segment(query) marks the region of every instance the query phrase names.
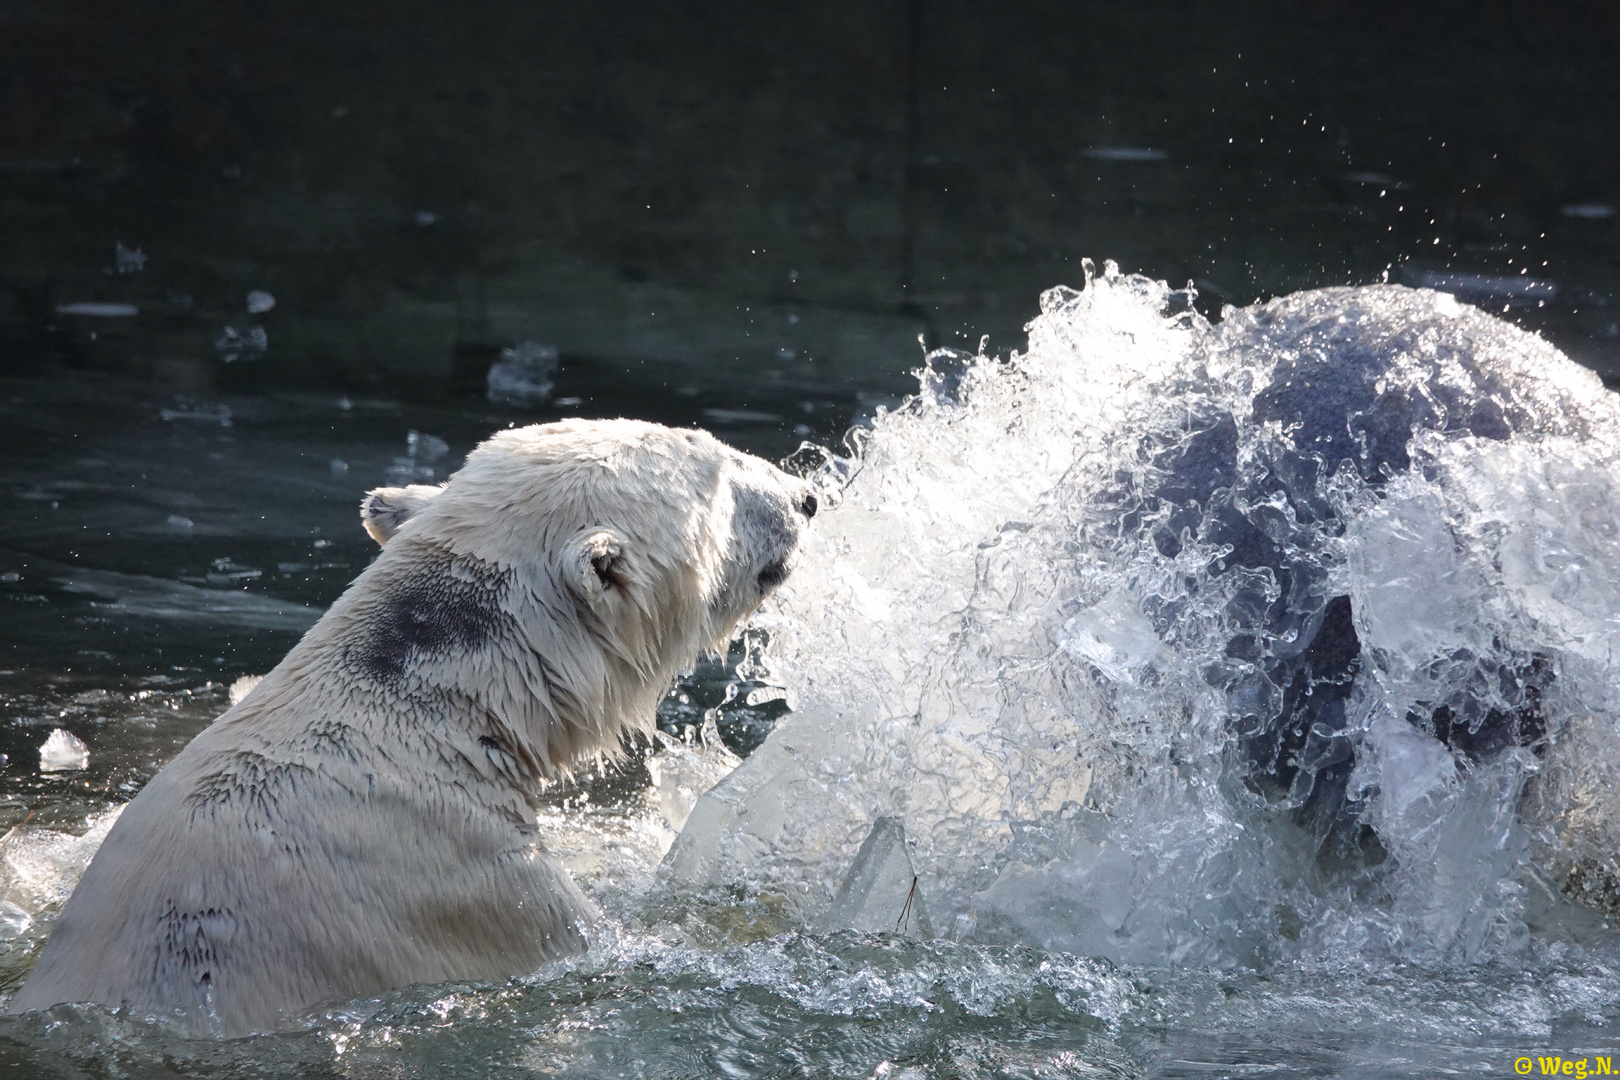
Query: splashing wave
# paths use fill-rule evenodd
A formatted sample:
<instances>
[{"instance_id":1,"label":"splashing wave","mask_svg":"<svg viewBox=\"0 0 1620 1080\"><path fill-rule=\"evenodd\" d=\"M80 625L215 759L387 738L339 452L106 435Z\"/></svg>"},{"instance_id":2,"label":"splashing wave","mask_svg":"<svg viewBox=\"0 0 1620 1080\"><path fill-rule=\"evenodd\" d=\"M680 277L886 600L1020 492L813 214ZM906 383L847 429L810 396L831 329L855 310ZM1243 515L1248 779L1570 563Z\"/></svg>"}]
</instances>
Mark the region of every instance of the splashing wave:
<instances>
[{"instance_id":1,"label":"splashing wave","mask_svg":"<svg viewBox=\"0 0 1620 1080\"><path fill-rule=\"evenodd\" d=\"M1620 402L1594 376L1539 339L1436 292L1387 286L1305 292L1205 321L1186 294L1111 266L1084 289L1046 292L1025 353L1006 358L934 354L914 400L877 417L817 473L837 508L820 520L772 612L770 671L788 692L795 714L697 807L666 863L678 881L747 881L784 893L805 919L824 909L877 817L902 817L923 892L945 935L968 941L1020 942L1134 963L1252 964L1289 956L1478 961L1518 949L1534 926L1615 905L1620 657Z\"/></svg>"}]
</instances>

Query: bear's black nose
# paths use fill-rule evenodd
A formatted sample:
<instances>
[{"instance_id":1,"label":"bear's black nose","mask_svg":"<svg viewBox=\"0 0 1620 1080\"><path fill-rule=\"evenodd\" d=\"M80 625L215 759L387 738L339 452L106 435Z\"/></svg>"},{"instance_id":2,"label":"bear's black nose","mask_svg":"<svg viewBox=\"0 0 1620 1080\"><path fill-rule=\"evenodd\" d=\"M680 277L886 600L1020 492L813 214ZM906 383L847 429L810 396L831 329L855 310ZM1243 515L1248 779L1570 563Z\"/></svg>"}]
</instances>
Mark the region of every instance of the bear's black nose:
<instances>
[{"instance_id":1,"label":"bear's black nose","mask_svg":"<svg viewBox=\"0 0 1620 1080\"><path fill-rule=\"evenodd\" d=\"M812 493L811 495L806 495L799 507L807 520L814 517L818 508L818 501Z\"/></svg>"}]
</instances>

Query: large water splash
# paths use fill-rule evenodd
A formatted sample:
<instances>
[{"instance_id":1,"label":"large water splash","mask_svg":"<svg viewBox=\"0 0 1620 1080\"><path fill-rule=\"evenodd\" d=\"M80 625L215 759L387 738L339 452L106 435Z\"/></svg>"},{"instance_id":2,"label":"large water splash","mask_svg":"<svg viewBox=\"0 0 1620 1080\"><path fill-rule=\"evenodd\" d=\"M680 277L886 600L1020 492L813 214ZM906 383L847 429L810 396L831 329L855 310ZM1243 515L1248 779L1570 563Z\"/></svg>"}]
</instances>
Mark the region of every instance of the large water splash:
<instances>
[{"instance_id":1,"label":"large water splash","mask_svg":"<svg viewBox=\"0 0 1620 1080\"><path fill-rule=\"evenodd\" d=\"M823 911L877 818L902 818L922 891L942 933L964 940L1020 941L1131 962L1259 963L1286 956L1476 961L1514 949L1573 896L1600 907L1614 905L1620 606L1620 406L1595 377L1540 340L1438 293L1389 287L1311 291L1204 321L1185 294L1111 267L1082 291L1048 291L1021 356L934 357L915 400L877 417L818 475L839 502L807 540L800 567L766 618L773 640L768 662L795 714L696 808L667 862L676 880L746 881L783 894L806 920Z\"/></svg>"}]
</instances>

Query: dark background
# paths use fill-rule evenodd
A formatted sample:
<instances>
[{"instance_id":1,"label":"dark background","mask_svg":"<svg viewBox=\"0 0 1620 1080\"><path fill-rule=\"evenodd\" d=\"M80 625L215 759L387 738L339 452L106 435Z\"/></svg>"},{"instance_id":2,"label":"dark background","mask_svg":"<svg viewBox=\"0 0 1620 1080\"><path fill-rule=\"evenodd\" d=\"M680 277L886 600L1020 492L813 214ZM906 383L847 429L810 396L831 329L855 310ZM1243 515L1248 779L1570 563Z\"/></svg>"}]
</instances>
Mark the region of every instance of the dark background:
<instances>
[{"instance_id":1,"label":"dark background","mask_svg":"<svg viewBox=\"0 0 1620 1080\"><path fill-rule=\"evenodd\" d=\"M14 377L114 371L156 388L202 394L299 387L372 392L420 402L476 397L498 349L521 339L556 344L563 358L557 395L583 399L574 411L665 415L676 391L694 406L760 410L785 430L818 408L816 433L834 432L873 400L906 390L918 343L1017 348L1043 288L1082 281L1082 256L1199 287L1207 311L1312 286L1392 280L1422 283L1443 270L1552 282L1539 307L1473 278L1463 296L1538 330L1605 375L1620 373L1619 197L1620 6L1612 3L1030 3L903 2L556 4L483 0L472 3L0 0L0 372ZM263 326L270 346L263 358L226 364L212 344L223 327ZM133 303L134 318L58 315L58 305L85 301ZM271 291L277 306L259 317L243 310L249 289ZM115 244L146 256L138 272L117 273Z\"/></svg>"}]
</instances>

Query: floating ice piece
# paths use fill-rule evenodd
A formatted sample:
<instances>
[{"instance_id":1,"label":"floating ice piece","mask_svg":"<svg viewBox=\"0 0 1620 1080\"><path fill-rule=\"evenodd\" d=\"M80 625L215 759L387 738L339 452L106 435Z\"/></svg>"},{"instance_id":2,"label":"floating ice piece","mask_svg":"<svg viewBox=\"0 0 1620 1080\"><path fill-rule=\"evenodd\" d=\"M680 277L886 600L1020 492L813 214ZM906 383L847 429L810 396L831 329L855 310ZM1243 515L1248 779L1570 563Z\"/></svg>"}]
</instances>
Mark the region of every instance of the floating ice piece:
<instances>
[{"instance_id":1,"label":"floating ice piece","mask_svg":"<svg viewBox=\"0 0 1620 1080\"><path fill-rule=\"evenodd\" d=\"M66 592L90 596L100 603L99 614L132 616L233 625L261 629L301 632L315 624L321 613L307 606L241 591L226 591L144 576L58 565L46 567L52 581Z\"/></svg>"},{"instance_id":2,"label":"floating ice piece","mask_svg":"<svg viewBox=\"0 0 1620 1080\"><path fill-rule=\"evenodd\" d=\"M194 521L191 519L182 515L172 514L166 518L166 524L177 529L188 530L194 527Z\"/></svg>"},{"instance_id":3,"label":"floating ice piece","mask_svg":"<svg viewBox=\"0 0 1620 1080\"><path fill-rule=\"evenodd\" d=\"M1083 156L1096 160L1123 162L1152 162L1168 160L1168 155L1166 151L1151 148L1119 146L1093 146L1083 151Z\"/></svg>"},{"instance_id":4,"label":"floating ice piece","mask_svg":"<svg viewBox=\"0 0 1620 1080\"><path fill-rule=\"evenodd\" d=\"M148 258L140 248L129 248L118 241L115 245L115 268L117 273L121 275L138 273L143 270Z\"/></svg>"},{"instance_id":5,"label":"floating ice piece","mask_svg":"<svg viewBox=\"0 0 1620 1080\"><path fill-rule=\"evenodd\" d=\"M117 318L132 317L140 314L137 305L125 303L79 301L56 305L56 314L103 318Z\"/></svg>"},{"instance_id":6,"label":"floating ice piece","mask_svg":"<svg viewBox=\"0 0 1620 1080\"><path fill-rule=\"evenodd\" d=\"M227 556L213 560L209 571L206 575L206 580L209 585L220 587L234 587L262 577L262 570L237 564Z\"/></svg>"},{"instance_id":7,"label":"floating ice piece","mask_svg":"<svg viewBox=\"0 0 1620 1080\"><path fill-rule=\"evenodd\" d=\"M831 905L817 922L826 931L850 929L872 932L902 933L922 938L933 938L933 930L907 848L903 823L896 817L881 817L876 820Z\"/></svg>"},{"instance_id":8,"label":"floating ice piece","mask_svg":"<svg viewBox=\"0 0 1620 1080\"><path fill-rule=\"evenodd\" d=\"M554 384L550 377L558 365L559 353L554 345L523 341L501 351L500 357L490 368L486 376L487 399L493 403L522 408L535 408L548 400Z\"/></svg>"},{"instance_id":9,"label":"floating ice piece","mask_svg":"<svg viewBox=\"0 0 1620 1080\"><path fill-rule=\"evenodd\" d=\"M678 832L684 827L694 806L702 796L740 764L740 760L722 745L689 747L666 739L664 749L646 761L657 796L660 812L671 829Z\"/></svg>"},{"instance_id":10,"label":"floating ice piece","mask_svg":"<svg viewBox=\"0 0 1620 1080\"><path fill-rule=\"evenodd\" d=\"M26 933L33 926L33 917L21 907L8 901L0 901L0 941L14 939Z\"/></svg>"},{"instance_id":11,"label":"floating ice piece","mask_svg":"<svg viewBox=\"0 0 1620 1080\"><path fill-rule=\"evenodd\" d=\"M52 731L40 749L40 772L78 771L87 767L89 754L87 745L83 741L64 729L57 728Z\"/></svg>"},{"instance_id":12,"label":"floating ice piece","mask_svg":"<svg viewBox=\"0 0 1620 1080\"><path fill-rule=\"evenodd\" d=\"M334 477L346 474L349 470L349 464L341 459L333 458L329 464L330 471Z\"/></svg>"},{"instance_id":13,"label":"floating ice piece","mask_svg":"<svg viewBox=\"0 0 1620 1080\"><path fill-rule=\"evenodd\" d=\"M407 455L394 458L387 472L388 479L403 484L432 481L436 478L433 464L445 456L449 450L448 444L440 438L411 429L407 435Z\"/></svg>"},{"instance_id":14,"label":"floating ice piece","mask_svg":"<svg viewBox=\"0 0 1620 1080\"><path fill-rule=\"evenodd\" d=\"M431 211L423 210L419 210L414 215L413 220L419 226L425 227L430 226L438 222L441 218L438 214Z\"/></svg>"},{"instance_id":15,"label":"floating ice piece","mask_svg":"<svg viewBox=\"0 0 1620 1080\"><path fill-rule=\"evenodd\" d=\"M263 679L264 675L245 675L240 677L231 684L228 691L230 704L234 706L244 699Z\"/></svg>"},{"instance_id":16,"label":"floating ice piece","mask_svg":"<svg viewBox=\"0 0 1620 1080\"><path fill-rule=\"evenodd\" d=\"M242 328L228 325L220 329L214 341L214 349L222 361L230 363L242 360L254 360L264 355L268 348L268 340L266 330L261 326Z\"/></svg>"},{"instance_id":17,"label":"floating ice piece","mask_svg":"<svg viewBox=\"0 0 1620 1080\"><path fill-rule=\"evenodd\" d=\"M1601 220L1610 218L1615 215L1615 207L1609 204L1599 203L1590 203L1586 204L1572 204L1561 206L1561 215L1571 218L1589 220Z\"/></svg>"},{"instance_id":18,"label":"floating ice piece","mask_svg":"<svg viewBox=\"0 0 1620 1080\"><path fill-rule=\"evenodd\" d=\"M251 290L246 297L246 310L252 314L261 314L269 311L275 307L276 301L273 295L267 291L261 290Z\"/></svg>"},{"instance_id":19,"label":"floating ice piece","mask_svg":"<svg viewBox=\"0 0 1620 1080\"><path fill-rule=\"evenodd\" d=\"M762 410L743 409L707 408L702 411L706 417L716 422L741 424L782 422L783 417L778 414Z\"/></svg>"},{"instance_id":20,"label":"floating ice piece","mask_svg":"<svg viewBox=\"0 0 1620 1080\"><path fill-rule=\"evenodd\" d=\"M407 437L408 451L413 457L425 463L433 463L444 457L449 451L448 445L444 440L426 433L410 430Z\"/></svg>"},{"instance_id":21,"label":"floating ice piece","mask_svg":"<svg viewBox=\"0 0 1620 1080\"><path fill-rule=\"evenodd\" d=\"M1467 299L1475 299L1507 304L1520 305L1555 299L1559 292L1555 282L1523 276L1491 275L1452 271L1443 271L1414 267L1404 271L1402 276L1408 284L1452 294Z\"/></svg>"},{"instance_id":22,"label":"floating ice piece","mask_svg":"<svg viewBox=\"0 0 1620 1080\"><path fill-rule=\"evenodd\" d=\"M198 402L180 398L175 407L167 407L160 410L160 418L165 421L194 421L218 424L222 427L232 427L232 413L228 405L220 403Z\"/></svg>"}]
</instances>

